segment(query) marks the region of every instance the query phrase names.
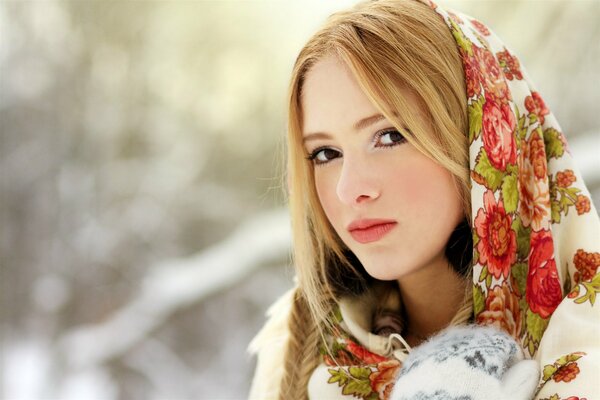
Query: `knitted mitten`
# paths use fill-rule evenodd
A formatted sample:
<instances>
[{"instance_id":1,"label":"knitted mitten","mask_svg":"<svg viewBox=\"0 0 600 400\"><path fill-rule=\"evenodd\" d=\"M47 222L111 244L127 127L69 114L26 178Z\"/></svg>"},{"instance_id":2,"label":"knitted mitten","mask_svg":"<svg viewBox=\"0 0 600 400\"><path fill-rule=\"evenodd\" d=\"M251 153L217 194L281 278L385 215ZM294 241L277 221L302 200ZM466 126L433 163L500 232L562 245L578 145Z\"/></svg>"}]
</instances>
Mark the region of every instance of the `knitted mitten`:
<instances>
[{"instance_id":1,"label":"knitted mitten","mask_svg":"<svg viewBox=\"0 0 600 400\"><path fill-rule=\"evenodd\" d=\"M449 327L419 346L414 348L404 363L389 400L444 400L457 399L486 400L528 400L532 398L539 379L539 368L535 360L524 360L522 350L515 340L505 332L493 327L472 325Z\"/></svg>"}]
</instances>

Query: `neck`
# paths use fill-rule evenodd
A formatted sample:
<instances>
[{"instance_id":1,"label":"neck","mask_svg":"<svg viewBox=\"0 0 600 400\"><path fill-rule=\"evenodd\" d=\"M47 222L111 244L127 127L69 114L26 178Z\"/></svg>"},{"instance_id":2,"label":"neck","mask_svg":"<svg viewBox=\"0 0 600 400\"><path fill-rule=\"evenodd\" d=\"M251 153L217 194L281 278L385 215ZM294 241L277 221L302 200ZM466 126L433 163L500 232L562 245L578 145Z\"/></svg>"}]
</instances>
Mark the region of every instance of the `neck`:
<instances>
[{"instance_id":1,"label":"neck","mask_svg":"<svg viewBox=\"0 0 600 400\"><path fill-rule=\"evenodd\" d=\"M446 327L455 315L462 303L467 283L448 265L448 261L444 258L432 264L398 280L405 317L405 332L415 340L412 341L422 340Z\"/></svg>"}]
</instances>

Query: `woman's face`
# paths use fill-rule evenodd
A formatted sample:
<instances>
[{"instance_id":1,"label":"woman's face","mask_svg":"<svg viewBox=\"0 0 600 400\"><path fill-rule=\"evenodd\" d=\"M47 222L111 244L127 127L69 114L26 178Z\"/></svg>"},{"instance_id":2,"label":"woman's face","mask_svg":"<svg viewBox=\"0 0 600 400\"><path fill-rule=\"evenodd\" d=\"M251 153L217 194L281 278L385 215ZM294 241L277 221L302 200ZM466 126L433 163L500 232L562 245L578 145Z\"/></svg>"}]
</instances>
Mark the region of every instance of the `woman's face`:
<instances>
[{"instance_id":1,"label":"woman's face","mask_svg":"<svg viewBox=\"0 0 600 400\"><path fill-rule=\"evenodd\" d=\"M463 218L461 200L450 173L446 169L432 161L407 142L386 118L368 118L380 113L361 90L353 76L336 58L326 57L314 65L307 75L303 89L302 106L304 114L303 131L305 150L312 158L316 188L320 202L329 221L341 239L358 258L371 276L381 280L396 280L433 265L446 265L444 250L450 234ZM415 97L409 90L400 90L401 94L417 109ZM425 126L430 126L423 116L416 115ZM398 110L401 119L403 113L416 111Z\"/></svg>"}]
</instances>

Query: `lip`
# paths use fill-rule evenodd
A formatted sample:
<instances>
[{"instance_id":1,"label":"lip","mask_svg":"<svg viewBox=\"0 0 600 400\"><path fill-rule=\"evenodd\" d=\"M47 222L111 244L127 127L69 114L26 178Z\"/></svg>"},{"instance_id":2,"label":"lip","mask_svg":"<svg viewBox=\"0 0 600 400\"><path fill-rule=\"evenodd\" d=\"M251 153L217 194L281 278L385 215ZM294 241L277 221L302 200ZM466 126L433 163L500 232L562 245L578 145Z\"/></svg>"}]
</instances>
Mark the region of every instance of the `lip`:
<instances>
[{"instance_id":1,"label":"lip","mask_svg":"<svg viewBox=\"0 0 600 400\"><path fill-rule=\"evenodd\" d=\"M397 222L393 220L377 219L360 219L353 222L346 228L355 240L361 243L368 243L376 241L380 239L396 226Z\"/></svg>"}]
</instances>

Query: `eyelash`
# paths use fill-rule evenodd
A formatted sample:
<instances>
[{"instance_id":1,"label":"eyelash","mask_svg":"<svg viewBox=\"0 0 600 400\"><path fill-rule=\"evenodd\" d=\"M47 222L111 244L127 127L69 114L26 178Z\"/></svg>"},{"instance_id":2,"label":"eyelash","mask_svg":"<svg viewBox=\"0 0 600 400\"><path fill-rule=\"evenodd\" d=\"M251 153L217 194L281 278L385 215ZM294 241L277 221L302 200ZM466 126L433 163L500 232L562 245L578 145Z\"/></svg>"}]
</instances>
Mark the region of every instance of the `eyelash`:
<instances>
[{"instance_id":1,"label":"eyelash","mask_svg":"<svg viewBox=\"0 0 600 400\"><path fill-rule=\"evenodd\" d=\"M404 143L406 139L398 130L394 129L388 129L377 132L374 136L373 142L375 142L379 139L386 134L393 133L398 133L403 138L398 141L391 144L386 144L379 147L391 148ZM306 158L308 160L312 162L316 166L322 166L328 163L334 159L327 161L318 161L316 157L321 151L329 149L332 150L328 147L324 146L323 147L319 147L312 151Z\"/></svg>"}]
</instances>

